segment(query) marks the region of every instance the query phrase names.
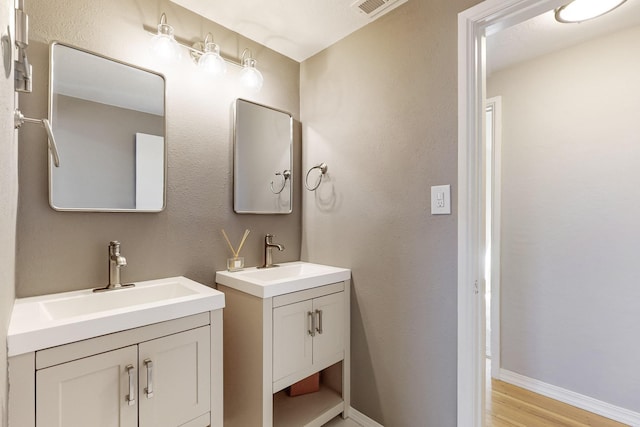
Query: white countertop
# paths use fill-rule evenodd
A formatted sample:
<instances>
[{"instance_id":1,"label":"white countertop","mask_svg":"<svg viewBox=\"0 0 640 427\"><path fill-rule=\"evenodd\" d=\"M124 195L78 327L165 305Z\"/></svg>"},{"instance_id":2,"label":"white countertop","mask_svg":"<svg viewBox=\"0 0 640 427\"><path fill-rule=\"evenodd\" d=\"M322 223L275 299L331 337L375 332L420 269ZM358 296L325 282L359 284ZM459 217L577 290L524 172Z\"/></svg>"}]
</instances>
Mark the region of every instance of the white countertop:
<instances>
[{"instance_id":1,"label":"white countertop","mask_svg":"<svg viewBox=\"0 0 640 427\"><path fill-rule=\"evenodd\" d=\"M267 298L335 283L350 279L351 275L350 269L296 261L297 262L280 263L278 268L259 269L254 267L235 272L223 271L216 272L216 283L262 298Z\"/></svg>"},{"instance_id":2,"label":"white countertop","mask_svg":"<svg viewBox=\"0 0 640 427\"><path fill-rule=\"evenodd\" d=\"M7 336L8 356L12 356L129 329L200 313L224 308L225 304L224 294L216 290L181 276L170 278L138 282L135 287L97 293L93 293L91 289L18 299L15 300Z\"/></svg>"}]
</instances>

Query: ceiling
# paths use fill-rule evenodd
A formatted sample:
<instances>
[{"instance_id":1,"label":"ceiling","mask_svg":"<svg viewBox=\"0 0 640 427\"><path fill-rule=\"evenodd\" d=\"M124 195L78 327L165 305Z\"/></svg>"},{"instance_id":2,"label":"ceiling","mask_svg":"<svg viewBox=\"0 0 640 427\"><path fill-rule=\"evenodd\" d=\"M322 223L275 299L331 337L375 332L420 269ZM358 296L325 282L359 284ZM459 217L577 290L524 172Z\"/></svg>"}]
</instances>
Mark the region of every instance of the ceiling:
<instances>
[{"instance_id":1,"label":"ceiling","mask_svg":"<svg viewBox=\"0 0 640 427\"><path fill-rule=\"evenodd\" d=\"M297 61L301 62L404 3L408 0L257 0L170 0L175 3L246 37ZM361 10L368 8L376 8L370 13L365 13ZM362 9L356 6L362 3Z\"/></svg>"},{"instance_id":2,"label":"ceiling","mask_svg":"<svg viewBox=\"0 0 640 427\"><path fill-rule=\"evenodd\" d=\"M175 3L299 62L303 61L404 3L408 0L219 0L170 0ZM622 6L599 18L578 24L561 24L554 20L553 10L487 37L488 60L486 69L489 73L541 55L569 47L594 38L626 28L640 25L640 0L628 0ZM356 5L364 2L384 4L371 15L363 14Z\"/></svg>"},{"instance_id":3,"label":"ceiling","mask_svg":"<svg viewBox=\"0 0 640 427\"><path fill-rule=\"evenodd\" d=\"M640 0L628 0L623 5L609 13L596 19L578 24L561 24L555 20L553 10L487 37L487 74L532 58L566 48L586 41L595 38L627 28L640 25Z\"/></svg>"}]
</instances>

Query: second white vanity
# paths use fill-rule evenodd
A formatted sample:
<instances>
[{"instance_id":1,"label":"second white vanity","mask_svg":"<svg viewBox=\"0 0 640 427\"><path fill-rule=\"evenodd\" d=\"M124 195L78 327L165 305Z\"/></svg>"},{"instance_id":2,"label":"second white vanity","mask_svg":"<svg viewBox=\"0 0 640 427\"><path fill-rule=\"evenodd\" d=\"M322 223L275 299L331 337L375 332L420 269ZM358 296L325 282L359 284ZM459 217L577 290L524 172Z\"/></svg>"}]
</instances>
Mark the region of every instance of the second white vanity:
<instances>
[{"instance_id":1,"label":"second white vanity","mask_svg":"<svg viewBox=\"0 0 640 427\"><path fill-rule=\"evenodd\" d=\"M217 288L225 294L226 306L224 313L224 377L225 427L270 426L282 427L321 426L340 414L347 417L350 403L350 270L302 262L292 262L268 269L249 268L238 272L221 271L216 274ZM320 391L291 398L286 394L287 387L320 371Z\"/></svg>"}]
</instances>

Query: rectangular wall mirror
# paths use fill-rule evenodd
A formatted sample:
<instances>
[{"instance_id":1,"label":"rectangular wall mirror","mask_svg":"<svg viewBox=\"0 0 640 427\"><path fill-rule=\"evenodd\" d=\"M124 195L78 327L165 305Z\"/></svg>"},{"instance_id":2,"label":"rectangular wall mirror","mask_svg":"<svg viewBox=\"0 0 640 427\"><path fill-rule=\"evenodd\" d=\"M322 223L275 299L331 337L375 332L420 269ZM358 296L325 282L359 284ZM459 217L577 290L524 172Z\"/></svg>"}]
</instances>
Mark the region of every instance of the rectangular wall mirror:
<instances>
[{"instance_id":1,"label":"rectangular wall mirror","mask_svg":"<svg viewBox=\"0 0 640 427\"><path fill-rule=\"evenodd\" d=\"M49 116L60 154L60 168L53 167L51 159L49 166L49 199L51 208L62 211L157 212L163 210L165 205L166 160L165 81L162 75L54 41L50 51Z\"/></svg>"},{"instance_id":2,"label":"rectangular wall mirror","mask_svg":"<svg viewBox=\"0 0 640 427\"><path fill-rule=\"evenodd\" d=\"M234 209L235 213L274 214L287 214L292 212L292 165L293 119L289 113L242 99L237 99L235 105L234 146Z\"/></svg>"}]
</instances>

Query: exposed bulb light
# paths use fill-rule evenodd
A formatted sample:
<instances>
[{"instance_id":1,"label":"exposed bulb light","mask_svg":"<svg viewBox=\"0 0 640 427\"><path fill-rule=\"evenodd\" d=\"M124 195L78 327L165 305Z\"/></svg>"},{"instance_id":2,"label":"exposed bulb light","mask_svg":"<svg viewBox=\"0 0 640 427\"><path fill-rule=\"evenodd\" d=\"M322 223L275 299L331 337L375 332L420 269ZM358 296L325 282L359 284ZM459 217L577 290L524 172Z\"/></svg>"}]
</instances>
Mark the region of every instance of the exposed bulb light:
<instances>
[{"instance_id":1,"label":"exposed bulb light","mask_svg":"<svg viewBox=\"0 0 640 427\"><path fill-rule=\"evenodd\" d=\"M204 41L204 52L198 60L198 68L207 73L216 76L220 76L226 73L227 65L225 61L221 56L219 46L213 42L213 36L209 32Z\"/></svg>"},{"instance_id":2,"label":"exposed bulb light","mask_svg":"<svg viewBox=\"0 0 640 427\"><path fill-rule=\"evenodd\" d=\"M160 22L158 26L157 34L152 38L151 45L152 52L159 58L164 61L171 61L180 59L181 55L181 50L180 46L174 37L174 28L166 23L166 15L162 13Z\"/></svg>"},{"instance_id":3,"label":"exposed bulb light","mask_svg":"<svg viewBox=\"0 0 640 427\"><path fill-rule=\"evenodd\" d=\"M249 89L256 92L260 91L263 84L263 77L260 71L256 67L257 60L253 59L250 49L245 49L242 55L242 69L240 72L240 79L243 85ZM249 57L245 59L245 55L248 51Z\"/></svg>"},{"instance_id":4,"label":"exposed bulb light","mask_svg":"<svg viewBox=\"0 0 640 427\"><path fill-rule=\"evenodd\" d=\"M613 10L623 4L627 0L575 0L563 6L562 6L555 10L555 19L562 23L578 23L590 20L603 15Z\"/></svg>"}]
</instances>

